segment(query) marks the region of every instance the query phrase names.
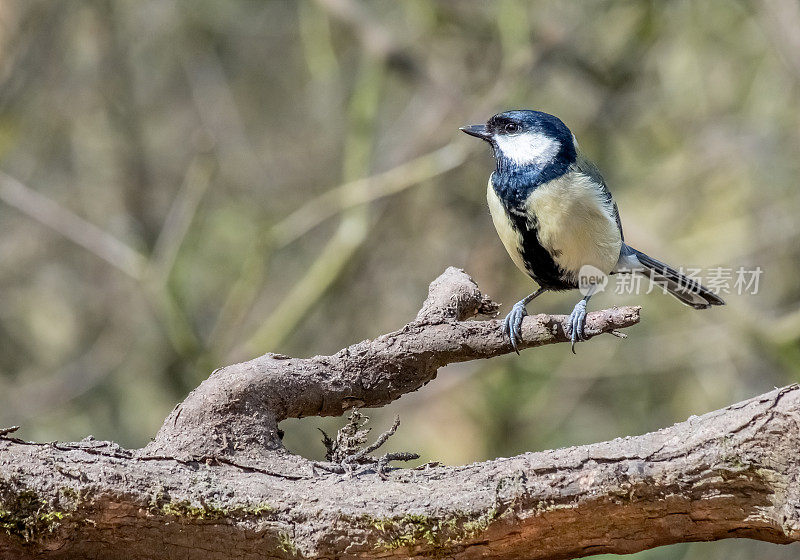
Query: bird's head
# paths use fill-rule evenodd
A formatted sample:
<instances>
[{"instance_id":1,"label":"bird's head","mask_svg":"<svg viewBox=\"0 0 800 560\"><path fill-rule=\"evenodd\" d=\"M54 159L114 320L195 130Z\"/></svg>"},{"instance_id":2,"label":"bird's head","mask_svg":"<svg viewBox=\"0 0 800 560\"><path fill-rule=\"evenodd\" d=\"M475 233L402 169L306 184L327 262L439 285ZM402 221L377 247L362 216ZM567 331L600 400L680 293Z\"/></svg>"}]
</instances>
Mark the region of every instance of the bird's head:
<instances>
[{"instance_id":1,"label":"bird's head","mask_svg":"<svg viewBox=\"0 0 800 560\"><path fill-rule=\"evenodd\" d=\"M566 125L557 117L543 112L531 110L513 110L494 115L485 124L465 126L460 128L465 133L489 142L498 161L504 160L517 168L531 166L543 168L555 162L571 164L576 159L576 143L573 135Z\"/></svg>"}]
</instances>

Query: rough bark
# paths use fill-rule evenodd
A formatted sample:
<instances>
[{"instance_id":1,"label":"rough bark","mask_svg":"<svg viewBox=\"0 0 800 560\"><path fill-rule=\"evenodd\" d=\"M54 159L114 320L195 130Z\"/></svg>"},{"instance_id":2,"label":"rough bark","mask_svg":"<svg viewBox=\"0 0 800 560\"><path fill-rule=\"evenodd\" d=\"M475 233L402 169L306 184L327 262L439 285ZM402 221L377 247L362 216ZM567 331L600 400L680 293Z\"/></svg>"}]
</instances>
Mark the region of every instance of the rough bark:
<instances>
[{"instance_id":1,"label":"rough bark","mask_svg":"<svg viewBox=\"0 0 800 560\"><path fill-rule=\"evenodd\" d=\"M417 318L399 331L356 344L332 356L297 359L271 354L215 372L170 414L153 442L143 450L129 451L109 442L31 444L0 432L0 558L53 557L173 558L199 554L205 558L341 558L430 556L464 558L574 558L607 552L632 552L669 543L741 537L784 543L800 540L799 464L800 387L790 386L650 434L579 447L533 453L464 466L391 470L385 479L371 471L353 476L315 470L310 461L283 450L277 423L286 418L313 415L337 415L354 406L381 406L425 384L446 364L512 352L496 321L466 321L477 313L493 313L496 309L465 273L450 268L432 284L430 294ZM524 347L566 341L562 315L526 317L523 331ZM623 308L590 313L587 329L592 336L637 323L638 308Z\"/></svg>"},{"instance_id":2,"label":"rough bark","mask_svg":"<svg viewBox=\"0 0 800 560\"><path fill-rule=\"evenodd\" d=\"M381 407L419 388L434 378L439 368L450 363L493 357L513 351L507 337L501 333L500 320L468 321L472 316L495 314L498 306L482 294L474 282L464 271L450 267L430 285L429 294L415 320L397 331L350 346L333 355L299 359L277 354L267 354L256 359L217 370L173 410L144 454L177 456L182 458L211 457L247 457L255 461L270 460L274 451L282 448L278 423L284 419L311 416L339 416L351 407ZM524 319L522 349L569 340L563 327L564 316L537 315ZM593 336L635 324L639 317L639 307L624 307L590 313L587 318L587 334Z\"/></svg>"}]
</instances>

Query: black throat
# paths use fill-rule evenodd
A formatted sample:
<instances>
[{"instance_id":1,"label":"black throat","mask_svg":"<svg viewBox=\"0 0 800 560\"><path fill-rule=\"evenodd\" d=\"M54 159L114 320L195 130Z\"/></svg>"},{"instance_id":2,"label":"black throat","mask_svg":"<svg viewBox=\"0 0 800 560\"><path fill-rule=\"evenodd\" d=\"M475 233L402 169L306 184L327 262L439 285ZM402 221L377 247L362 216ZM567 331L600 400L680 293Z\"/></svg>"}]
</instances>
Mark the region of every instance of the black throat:
<instances>
[{"instance_id":1,"label":"black throat","mask_svg":"<svg viewBox=\"0 0 800 560\"><path fill-rule=\"evenodd\" d=\"M531 192L539 186L564 175L576 161L576 152L574 147L571 143L567 144L562 143L562 147L556 156L548 163L544 165L530 164L520 165L506 157L495 147L496 168L492 176L492 184L496 193L503 202L507 209L521 209Z\"/></svg>"},{"instance_id":2,"label":"black throat","mask_svg":"<svg viewBox=\"0 0 800 560\"><path fill-rule=\"evenodd\" d=\"M526 200L536 188L567 173L576 160L574 146L571 151L562 149L553 161L542 167L534 165L518 165L501 155L497 156L497 167L491 178L492 187L504 205L508 217L514 229L519 232L522 240L520 251L528 274L541 286L553 290L575 289L578 285L555 263L555 256L542 246L538 238L538 221L536 216L531 214L525 205Z\"/></svg>"}]
</instances>

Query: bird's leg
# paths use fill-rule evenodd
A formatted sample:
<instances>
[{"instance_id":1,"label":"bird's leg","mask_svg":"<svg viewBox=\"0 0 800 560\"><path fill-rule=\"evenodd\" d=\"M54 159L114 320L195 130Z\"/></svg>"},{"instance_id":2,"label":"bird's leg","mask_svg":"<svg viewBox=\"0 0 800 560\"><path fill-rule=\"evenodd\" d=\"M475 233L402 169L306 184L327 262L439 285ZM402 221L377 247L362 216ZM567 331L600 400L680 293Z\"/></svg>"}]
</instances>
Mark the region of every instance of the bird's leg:
<instances>
[{"instance_id":1,"label":"bird's leg","mask_svg":"<svg viewBox=\"0 0 800 560\"><path fill-rule=\"evenodd\" d=\"M519 351L517 345L517 339L522 339L521 331L521 327L523 319L527 314L526 305L531 301L546 291L546 288L540 288L515 304L504 320L502 329L503 333L509 336L514 351L519 355Z\"/></svg>"},{"instance_id":2,"label":"bird's leg","mask_svg":"<svg viewBox=\"0 0 800 560\"><path fill-rule=\"evenodd\" d=\"M565 329L571 340L571 348L574 355L575 353L575 343L579 341L585 341L585 325L587 304L592 295L591 292L576 304L572 312L567 319L565 325Z\"/></svg>"}]
</instances>

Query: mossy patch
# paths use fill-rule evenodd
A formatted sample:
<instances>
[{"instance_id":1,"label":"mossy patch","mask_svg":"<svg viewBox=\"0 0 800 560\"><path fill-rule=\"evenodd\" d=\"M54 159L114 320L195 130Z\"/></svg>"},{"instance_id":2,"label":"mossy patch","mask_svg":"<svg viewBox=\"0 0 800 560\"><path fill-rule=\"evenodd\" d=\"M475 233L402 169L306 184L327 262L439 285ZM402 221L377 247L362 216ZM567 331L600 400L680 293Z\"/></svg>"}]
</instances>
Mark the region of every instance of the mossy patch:
<instances>
[{"instance_id":1,"label":"mossy patch","mask_svg":"<svg viewBox=\"0 0 800 560\"><path fill-rule=\"evenodd\" d=\"M31 490L26 489L8 492L6 498L0 501L0 529L4 530L7 534L27 542L38 541L53 533L71 516L71 512L55 508L47 501Z\"/></svg>"},{"instance_id":2,"label":"mossy patch","mask_svg":"<svg viewBox=\"0 0 800 560\"><path fill-rule=\"evenodd\" d=\"M278 543L279 549L283 552L290 558L304 558L288 533L284 532L280 532L278 536Z\"/></svg>"},{"instance_id":3,"label":"mossy patch","mask_svg":"<svg viewBox=\"0 0 800 560\"><path fill-rule=\"evenodd\" d=\"M419 547L430 549L431 555L435 556L459 546L484 532L498 516L497 510L493 508L480 516L470 516L465 513L457 512L441 518L415 514L410 514L394 518L373 518L365 516L361 520L379 533L375 545L376 550L387 551L406 547L410 548Z\"/></svg>"},{"instance_id":4,"label":"mossy patch","mask_svg":"<svg viewBox=\"0 0 800 560\"><path fill-rule=\"evenodd\" d=\"M177 517L189 520L205 520L212 521L230 519L261 518L269 515L276 510L270 505L263 503L247 506L238 505L233 507L227 507L209 502L194 503L187 500L172 500L167 493L162 491L151 499L149 510L152 514Z\"/></svg>"}]
</instances>

